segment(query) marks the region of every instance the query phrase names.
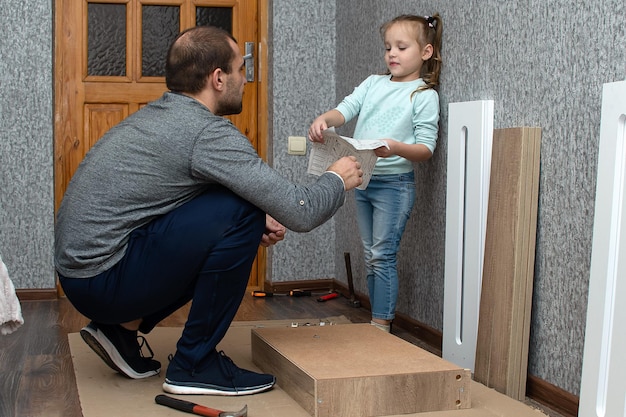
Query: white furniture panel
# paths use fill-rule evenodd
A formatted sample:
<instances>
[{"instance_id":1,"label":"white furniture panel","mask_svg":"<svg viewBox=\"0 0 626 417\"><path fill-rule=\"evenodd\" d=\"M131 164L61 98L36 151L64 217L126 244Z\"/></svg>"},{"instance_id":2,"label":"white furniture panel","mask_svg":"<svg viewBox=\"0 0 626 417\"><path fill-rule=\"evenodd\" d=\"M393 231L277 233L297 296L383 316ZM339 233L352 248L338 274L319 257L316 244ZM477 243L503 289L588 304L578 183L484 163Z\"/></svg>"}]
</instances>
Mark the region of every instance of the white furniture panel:
<instances>
[{"instance_id":1,"label":"white furniture panel","mask_svg":"<svg viewBox=\"0 0 626 417\"><path fill-rule=\"evenodd\" d=\"M579 417L622 417L626 416L626 337L626 131L626 81L604 84L603 91L593 238L585 340L579 409Z\"/></svg>"},{"instance_id":2,"label":"white furniture panel","mask_svg":"<svg viewBox=\"0 0 626 417\"><path fill-rule=\"evenodd\" d=\"M474 372L483 265L490 177L493 130L493 118L494 104L491 100L449 103L447 181L444 304L442 357L447 360Z\"/></svg>"}]
</instances>

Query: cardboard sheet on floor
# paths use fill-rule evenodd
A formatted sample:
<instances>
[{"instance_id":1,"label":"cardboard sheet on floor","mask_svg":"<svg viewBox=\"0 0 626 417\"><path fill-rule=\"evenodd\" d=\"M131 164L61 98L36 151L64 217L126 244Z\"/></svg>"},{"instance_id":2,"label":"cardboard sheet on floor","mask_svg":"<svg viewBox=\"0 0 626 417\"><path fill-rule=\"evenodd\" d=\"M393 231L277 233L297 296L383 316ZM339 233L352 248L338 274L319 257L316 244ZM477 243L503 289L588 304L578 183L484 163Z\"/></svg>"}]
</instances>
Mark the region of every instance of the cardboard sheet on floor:
<instances>
[{"instance_id":1,"label":"cardboard sheet on floor","mask_svg":"<svg viewBox=\"0 0 626 417\"><path fill-rule=\"evenodd\" d=\"M154 403L155 396L163 393L161 388L167 363L167 356L175 351L175 346L183 328L158 327L148 336L148 340L155 354L155 358L163 364L162 375L140 380L133 380L125 378L108 368L82 340L78 332L68 335L81 405L84 417L134 417L140 415L147 415L155 417L181 417L186 414ZM248 405L248 417L310 417L308 413L280 387L280 380L275 389L253 396L231 397L209 396L173 396L206 406L223 410L240 410L244 405ZM507 416L524 417L539 417L545 414L484 386L472 381L472 409L397 415L388 417L503 417ZM258 371L251 358L251 329L274 326L290 326L292 322L318 324L320 319L299 320L288 320L245 322L234 322L218 348L224 350L238 366ZM350 323L344 316L323 319L340 325Z\"/></svg>"}]
</instances>

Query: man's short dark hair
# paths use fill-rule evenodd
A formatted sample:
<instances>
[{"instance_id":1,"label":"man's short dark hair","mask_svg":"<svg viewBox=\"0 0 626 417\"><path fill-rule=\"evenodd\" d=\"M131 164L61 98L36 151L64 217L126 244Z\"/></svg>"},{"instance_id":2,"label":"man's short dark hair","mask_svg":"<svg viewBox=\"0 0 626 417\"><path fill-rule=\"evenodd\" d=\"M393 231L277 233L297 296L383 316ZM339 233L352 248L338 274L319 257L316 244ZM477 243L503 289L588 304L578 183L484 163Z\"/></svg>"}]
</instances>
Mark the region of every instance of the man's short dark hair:
<instances>
[{"instance_id":1,"label":"man's short dark hair","mask_svg":"<svg viewBox=\"0 0 626 417\"><path fill-rule=\"evenodd\" d=\"M231 73L231 64L234 59L235 54L228 40L237 41L226 31L217 27L207 26L198 26L186 30L180 33L171 45L168 51L165 71L167 89L177 92L197 93L205 87L207 80L207 76L219 68L226 73Z\"/></svg>"}]
</instances>

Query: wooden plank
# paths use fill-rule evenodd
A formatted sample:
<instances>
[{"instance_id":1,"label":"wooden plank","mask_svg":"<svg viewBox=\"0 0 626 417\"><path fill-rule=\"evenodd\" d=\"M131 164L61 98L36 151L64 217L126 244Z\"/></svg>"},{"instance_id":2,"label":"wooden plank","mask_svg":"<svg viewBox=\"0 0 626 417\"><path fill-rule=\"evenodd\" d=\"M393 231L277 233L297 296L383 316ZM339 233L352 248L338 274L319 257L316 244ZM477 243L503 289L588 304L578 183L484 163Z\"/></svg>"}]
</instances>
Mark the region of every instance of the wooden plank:
<instances>
[{"instance_id":1,"label":"wooden plank","mask_svg":"<svg viewBox=\"0 0 626 417\"><path fill-rule=\"evenodd\" d=\"M476 358L474 378L485 385L518 400L524 400L526 385L535 252L540 154L540 128L522 127L521 128L495 129L494 134L487 230Z\"/></svg>"},{"instance_id":2,"label":"wooden plank","mask_svg":"<svg viewBox=\"0 0 626 417\"><path fill-rule=\"evenodd\" d=\"M252 330L251 345L253 362L264 371L276 375L279 386L285 391L311 415L317 417L364 417L471 408L470 390L471 376L469 370L461 368L395 336L382 332L369 324L347 324L343 325L287 328L261 328Z\"/></svg>"}]
</instances>

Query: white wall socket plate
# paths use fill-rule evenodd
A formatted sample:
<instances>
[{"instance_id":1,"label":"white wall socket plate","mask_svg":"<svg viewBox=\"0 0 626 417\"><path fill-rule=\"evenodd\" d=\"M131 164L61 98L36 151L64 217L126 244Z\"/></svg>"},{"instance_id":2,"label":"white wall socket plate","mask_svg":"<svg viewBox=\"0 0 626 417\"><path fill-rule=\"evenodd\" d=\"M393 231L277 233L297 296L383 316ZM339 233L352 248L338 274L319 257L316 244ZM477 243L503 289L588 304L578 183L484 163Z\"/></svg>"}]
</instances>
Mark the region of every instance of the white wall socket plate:
<instances>
[{"instance_id":1,"label":"white wall socket plate","mask_svg":"<svg viewBox=\"0 0 626 417\"><path fill-rule=\"evenodd\" d=\"M295 155L306 155L306 138L301 136L288 136L288 154Z\"/></svg>"}]
</instances>

